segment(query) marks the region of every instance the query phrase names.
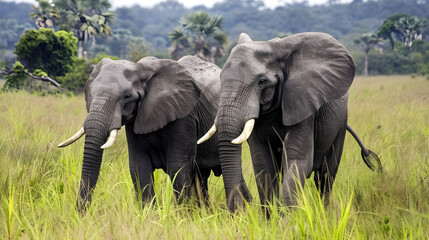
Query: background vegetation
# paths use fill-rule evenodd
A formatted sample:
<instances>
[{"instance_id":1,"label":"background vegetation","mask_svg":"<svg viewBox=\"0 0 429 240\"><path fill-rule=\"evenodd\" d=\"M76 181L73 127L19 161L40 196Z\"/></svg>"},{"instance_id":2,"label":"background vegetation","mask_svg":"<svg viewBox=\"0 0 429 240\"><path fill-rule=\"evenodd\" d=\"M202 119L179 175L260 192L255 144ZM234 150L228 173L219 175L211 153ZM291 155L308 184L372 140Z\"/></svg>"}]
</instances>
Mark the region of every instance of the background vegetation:
<instances>
[{"instance_id":1,"label":"background vegetation","mask_svg":"<svg viewBox=\"0 0 429 240\"><path fill-rule=\"evenodd\" d=\"M196 55L222 66L239 33L246 32L255 40L266 40L299 32L316 31L329 33L342 42L352 54L358 66L357 74L370 75L397 74L428 74L429 62L429 30L428 26L429 4L428 0L354 0L347 4L341 4L334 0L330 0L326 5L310 6L305 2L301 3L285 4L274 9L267 8L261 0L230 0L217 3L211 8L200 6L186 8L180 3L174 0L163 1L151 8L144 8L137 6L112 9L108 0L85 1L81 0L55 0L50 3L46 0L39 0L34 9L29 4L0 1L0 65L13 66L16 59L14 52L15 45L25 30L44 27L59 30L71 31L78 40L78 57L87 59L96 58L101 54L135 61L147 55L177 59L186 54ZM67 89L78 93L87 76L79 73L70 73L66 79L74 79L73 83L67 83ZM82 72L90 72L93 66L89 65L89 69ZM415 47L409 46L410 39Z\"/></svg>"},{"instance_id":2,"label":"background vegetation","mask_svg":"<svg viewBox=\"0 0 429 240\"><path fill-rule=\"evenodd\" d=\"M248 150L244 145L243 158L244 175L255 201L245 209L232 216L226 209L222 178L211 176L209 182L210 208L200 207L194 202L179 205L175 202L171 184L166 174L157 169L155 176L157 201L152 205L143 207L137 202L129 173L125 134L120 130L119 138L113 147L105 151L99 180L94 193L92 205L84 216L75 211L82 161L83 139L64 149L59 149L55 146L79 129L86 116L83 96L69 98L50 96L41 98L24 92L0 94L0 235L0 239L211 239L429 239L429 202L427 198L429 194L429 124L429 91L427 80L421 77L393 76L357 78L351 88L349 106L350 111L349 122L358 133L368 147L378 153L384 166L385 174L378 174L370 171L361 160L359 147L351 137L347 135L343 157L334 187L330 205L325 210L319 198L313 180L309 179L300 197L299 206L290 211L283 205L272 205L273 216L268 221L260 209L256 186Z\"/></svg>"}]
</instances>

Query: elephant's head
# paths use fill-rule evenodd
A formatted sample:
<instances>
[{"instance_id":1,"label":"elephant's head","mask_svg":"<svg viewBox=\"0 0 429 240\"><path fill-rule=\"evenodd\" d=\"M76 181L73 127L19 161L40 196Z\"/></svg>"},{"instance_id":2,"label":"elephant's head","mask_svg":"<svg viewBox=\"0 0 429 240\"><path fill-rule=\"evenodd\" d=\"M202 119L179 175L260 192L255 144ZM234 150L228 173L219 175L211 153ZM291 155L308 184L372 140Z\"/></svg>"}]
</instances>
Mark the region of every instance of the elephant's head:
<instances>
[{"instance_id":1,"label":"elephant's head","mask_svg":"<svg viewBox=\"0 0 429 240\"><path fill-rule=\"evenodd\" d=\"M242 33L225 64L221 72L221 102L214 127L201 140L206 139L218 129L219 151L227 198L231 201L240 201L234 196L234 191L240 183L241 165L240 144L248 139L256 122L262 116L281 111L282 121L285 126L291 126L304 120L316 112L323 104L341 97L347 92L353 80L355 72L355 63L344 46L328 34L318 33L305 33L293 35L281 39L277 38L269 41L252 41L248 35ZM229 209L234 210L235 206L234 202L228 202Z\"/></svg>"},{"instance_id":2,"label":"elephant's head","mask_svg":"<svg viewBox=\"0 0 429 240\"><path fill-rule=\"evenodd\" d=\"M81 130L68 140L58 146L63 147L72 143L85 134L85 140L80 193L81 199L77 201L80 207L84 207L85 203L90 200L90 192L95 186L99 174L103 151L114 143L118 130L125 124L133 124L135 134L143 134L156 131L175 119L184 117L190 113L199 99L200 91L189 72L185 68L175 61L158 59L153 57L146 57L136 63L123 60L113 60L105 58L98 63L92 72L85 86L85 97L88 114Z\"/></svg>"}]
</instances>

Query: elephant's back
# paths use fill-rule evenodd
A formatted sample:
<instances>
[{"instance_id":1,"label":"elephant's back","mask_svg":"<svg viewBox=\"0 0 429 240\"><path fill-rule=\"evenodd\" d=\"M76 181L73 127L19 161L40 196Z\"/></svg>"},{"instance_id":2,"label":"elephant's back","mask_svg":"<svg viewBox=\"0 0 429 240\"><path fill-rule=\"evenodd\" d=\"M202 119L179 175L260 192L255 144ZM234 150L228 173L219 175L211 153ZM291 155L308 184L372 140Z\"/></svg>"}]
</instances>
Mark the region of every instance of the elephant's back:
<instances>
[{"instance_id":1,"label":"elephant's back","mask_svg":"<svg viewBox=\"0 0 429 240\"><path fill-rule=\"evenodd\" d=\"M220 87L220 75L221 69L216 65L209 62L203 60L198 57L194 56L183 56L178 62L188 70L191 74L200 88L203 94L204 94L208 101L213 102L213 101L217 102L219 97Z\"/></svg>"}]
</instances>

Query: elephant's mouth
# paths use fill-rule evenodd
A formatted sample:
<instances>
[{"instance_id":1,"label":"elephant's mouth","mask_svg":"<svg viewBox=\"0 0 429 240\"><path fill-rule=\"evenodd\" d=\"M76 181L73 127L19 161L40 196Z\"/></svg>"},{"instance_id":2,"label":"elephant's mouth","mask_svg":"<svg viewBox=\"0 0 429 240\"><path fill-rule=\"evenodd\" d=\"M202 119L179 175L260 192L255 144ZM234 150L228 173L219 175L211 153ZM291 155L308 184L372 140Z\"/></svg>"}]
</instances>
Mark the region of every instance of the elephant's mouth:
<instances>
[{"instance_id":1,"label":"elephant's mouth","mask_svg":"<svg viewBox=\"0 0 429 240\"><path fill-rule=\"evenodd\" d=\"M124 116L122 116L122 125L123 125L127 124L131 122L135 119L136 115L136 113L132 112L134 113Z\"/></svg>"},{"instance_id":2,"label":"elephant's mouth","mask_svg":"<svg viewBox=\"0 0 429 240\"><path fill-rule=\"evenodd\" d=\"M122 125L124 125L130 123L134 121L138 113L139 105L138 103L140 103L142 96L143 95L139 92L137 92L138 96L138 98L134 104L127 108L124 108L124 112L125 112L122 116Z\"/></svg>"}]
</instances>

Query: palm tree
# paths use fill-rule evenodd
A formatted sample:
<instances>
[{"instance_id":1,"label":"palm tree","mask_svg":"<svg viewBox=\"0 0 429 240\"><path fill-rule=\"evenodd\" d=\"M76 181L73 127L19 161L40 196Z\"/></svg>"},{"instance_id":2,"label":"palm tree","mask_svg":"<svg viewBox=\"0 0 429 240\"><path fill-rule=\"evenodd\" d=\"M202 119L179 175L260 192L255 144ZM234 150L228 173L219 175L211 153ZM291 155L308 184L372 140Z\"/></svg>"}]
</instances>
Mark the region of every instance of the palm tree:
<instances>
[{"instance_id":1,"label":"palm tree","mask_svg":"<svg viewBox=\"0 0 429 240\"><path fill-rule=\"evenodd\" d=\"M354 41L356 45L360 45L364 50L365 54L364 67L364 75L367 76L368 76L368 59L369 51L378 44L381 40L382 39L378 38L376 34L368 33L364 34L362 34L359 39L355 39Z\"/></svg>"},{"instance_id":2,"label":"palm tree","mask_svg":"<svg viewBox=\"0 0 429 240\"><path fill-rule=\"evenodd\" d=\"M175 46L171 54L173 58L177 58L185 49L190 47L189 40L187 39L192 39L193 54L207 61L213 62L223 55L223 46L228 42L226 34L221 31L222 19L221 17L212 17L207 13L199 11L190 14L184 17L181 21L182 29L180 30L177 29L173 32L169 34L170 38Z\"/></svg>"},{"instance_id":3,"label":"palm tree","mask_svg":"<svg viewBox=\"0 0 429 240\"><path fill-rule=\"evenodd\" d=\"M215 31L214 36L213 34L213 39L211 42L209 39L208 45L211 46L210 53L210 57L209 61L213 63L216 63L224 54L224 45L225 47L228 43L228 37L225 32L219 31Z\"/></svg>"},{"instance_id":4,"label":"palm tree","mask_svg":"<svg viewBox=\"0 0 429 240\"><path fill-rule=\"evenodd\" d=\"M411 52L412 43L414 40L421 39L422 35L422 32L427 25L428 24L427 19L423 18L418 18L409 14L397 13L399 14L394 14L387 18L383 23L378 30L377 34L385 39L388 38L391 44L392 50L394 49L394 35L407 45Z\"/></svg>"},{"instance_id":5,"label":"palm tree","mask_svg":"<svg viewBox=\"0 0 429 240\"><path fill-rule=\"evenodd\" d=\"M30 17L32 18L36 25L37 29L44 28L54 28L55 24L61 17L61 16L51 5L48 0L36 0L38 3L38 7L34 6L32 7L35 12L30 13Z\"/></svg>"},{"instance_id":6,"label":"palm tree","mask_svg":"<svg viewBox=\"0 0 429 240\"><path fill-rule=\"evenodd\" d=\"M106 11L112 6L108 0L92 0L88 1L82 0L55 0L53 1L55 8L61 11L62 20L70 26L75 35L78 39L78 57L83 58L83 43L91 39L95 44L95 36L104 34L109 36L112 35L112 31L110 27L115 17L115 13Z\"/></svg>"},{"instance_id":7,"label":"palm tree","mask_svg":"<svg viewBox=\"0 0 429 240\"><path fill-rule=\"evenodd\" d=\"M410 16L408 17L403 17L398 20L395 24L396 29L400 32L402 36L402 40L405 44L405 45L409 47L410 51L411 51L413 41L416 40L422 39L422 32L425 27L426 27L427 23L426 19L419 18L414 16Z\"/></svg>"},{"instance_id":8,"label":"palm tree","mask_svg":"<svg viewBox=\"0 0 429 240\"><path fill-rule=\"evenodd\" d=\"M185 54L182 53L186 50L184 49L190 48L189 38L183 31L179 29L175 29L172 33L169 33L169 37L172 41L173 49L170 54L172 59L176 60L181 59L179 58Z\"/></svg>"}]
</instances>

